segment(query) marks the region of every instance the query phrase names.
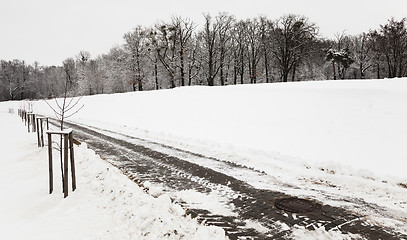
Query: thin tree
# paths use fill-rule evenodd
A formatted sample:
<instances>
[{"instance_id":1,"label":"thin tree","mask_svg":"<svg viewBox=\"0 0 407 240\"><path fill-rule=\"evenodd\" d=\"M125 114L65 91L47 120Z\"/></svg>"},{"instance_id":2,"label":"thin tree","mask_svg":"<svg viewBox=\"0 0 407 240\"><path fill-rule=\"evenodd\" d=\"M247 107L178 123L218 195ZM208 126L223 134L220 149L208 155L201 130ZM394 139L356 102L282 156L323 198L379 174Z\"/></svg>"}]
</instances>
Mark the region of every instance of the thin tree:
<instances>
[{"instance_id":1,"label":"thin tree","mask_svg":"<svg viewBox=\"0 0 407 240\"><path fill-rule=\"evenodd\" d=\"M67 76L65 79L63 95L61 99L54 98L55 105L54 106L46 100L44 100L46 103L52 110L57 120L60 122L59 127L62 132L64 129L64 124L66 120L81 110L85 106L83 105L78 107L78 104L82 97L68 97L69 79ZM60 163L61 167L62 183L65 187L64 177L63 164L63 138L60 134L60 139L59 146L57 143L57 149L60 154Z\"/></svg>"}]
</instances>

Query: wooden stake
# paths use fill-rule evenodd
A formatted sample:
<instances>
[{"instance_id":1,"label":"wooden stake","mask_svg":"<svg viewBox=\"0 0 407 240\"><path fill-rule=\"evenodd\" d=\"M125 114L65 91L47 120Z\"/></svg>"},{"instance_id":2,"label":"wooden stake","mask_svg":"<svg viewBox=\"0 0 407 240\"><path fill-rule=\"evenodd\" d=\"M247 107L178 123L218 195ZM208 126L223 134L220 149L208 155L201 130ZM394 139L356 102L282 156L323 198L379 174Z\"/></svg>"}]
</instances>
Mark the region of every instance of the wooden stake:
<instances>
[{"instance_id":1,"label":"wooden stake","mask_svg":"<svg viewBox=\"0 0 407 240\"><path fill-rule=\"evenodd\" d=\"M40 136L40 131L37 131L37 135L38 147L41 147ZM42 120L39 118L37 118L36 121L37 129L40 129L39 125Z\"/></svg>"},{"instance_id":2,"label":"wooden stake","mask_svg":"<svg viewBox=\"0 0 407 240\"><path fill-rule=\"evenodd\" d=\"M49 193L51 194L53 191L53 172L52 155L52 138L50 133L48 133L48 146L49 164Z\"/></svg>"},{"instance_id":3,"label":"wooden stake","mask_svg":"<svg viewBox=\"0 0 407 240\"><path fill-rule=\"evenodd\" d=\"M64 182L63 187L64 197L65 199L68 195L68 139L68 134L64 134L64 168L63 175L64 179L63 180Z\"/></svg>"},{"instance_id":4,"label":"wooden stake","mask_svg":"<svg viewBox=\"0 0 407 240\"><path fill-rule=\"evenodd\" d=\"M74 156L73 139L73 135L72 130L69 134L69 142L70 154L71 168L72 186L72 191L75 191L76 187L76 180L75 167Z\"/></svg>"},{"instance_id":5,"label":"wooden stake","mask_svg":"<svg viewBox=\"0 0 407 240\"><path fill-rule=\"evenodd\" d=\"M43 128L43 119L41 119L40 132L41 130L41 147L44 147L44 143Z\"/></svg>"},{"instance_id":6,"label":"wooden stake","mask_svg":"<svg viewBox=\"0 0 407 240\"><path fill-rule=\"evenodd\" d=\"M30 132L30 118L28 114L27 118L27 122L28 132Z\"/></svg>"},{"instance_id":7,"label":"wooden stake","mask_svg":"<svg viewBox=\"0 0 407 240\"><path fill-rule=\"evenodd\" d=\"M36 132L36 119L35 114L32 114L32 126L33 132Z\"/></svg>"}]
</instances>

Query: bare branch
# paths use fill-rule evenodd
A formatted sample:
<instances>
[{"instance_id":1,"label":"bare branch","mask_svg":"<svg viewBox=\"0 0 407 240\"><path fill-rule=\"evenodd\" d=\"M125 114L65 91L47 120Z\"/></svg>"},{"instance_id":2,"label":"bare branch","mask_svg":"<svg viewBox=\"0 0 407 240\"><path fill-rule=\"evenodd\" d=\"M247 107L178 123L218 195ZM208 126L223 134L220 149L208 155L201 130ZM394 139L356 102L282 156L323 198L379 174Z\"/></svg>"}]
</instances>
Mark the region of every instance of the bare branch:
<instances>
[{"instance_id":1,"label":"bare branch","mask_svg":"<svg viewBox=\"0 0 407 240\"><path fill-rule=\"evenodd\" d=\"M66 119L72 116L81 110L84 106L83 104L80 108L71 114L67 116L63 117Z\"/></svg>"},{"instance_id":2,"label":"bare branch","mask_svg":"<svg viewBox=\"0 0 407 240\"><path fill-rule=\"evenodd\" d=\"M70 104L67 105L65 111L66 112L68 112L76 106L82 98L84 96L80 96L75 102L72 106L69 107ZM72 98L70 102L71 103L73 98ZM83 107L82 105L81 109Z\"/></svg>"}]
</instances>

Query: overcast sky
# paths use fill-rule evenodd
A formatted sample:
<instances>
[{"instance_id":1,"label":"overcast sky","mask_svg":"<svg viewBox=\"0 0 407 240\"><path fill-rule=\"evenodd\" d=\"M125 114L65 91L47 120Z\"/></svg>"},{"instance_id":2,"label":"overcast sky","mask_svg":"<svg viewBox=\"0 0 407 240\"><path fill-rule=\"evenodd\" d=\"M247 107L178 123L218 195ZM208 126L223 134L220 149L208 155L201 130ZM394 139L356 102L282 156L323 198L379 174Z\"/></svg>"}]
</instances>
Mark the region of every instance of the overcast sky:
<instances>
[{"instance_id":1,"label":"overcast sky","mask_svg":"<svg viewBox=\"0 0 407 240\"><path fill-rule=\"evenodd\" d=\"M168 20L174 15L191 18L201 28L203 21L202 13L210 13L215 15L219 12L227 12L239 19L244 19L264 15L273 20L290 13L304 15L319 26L321 36L333 38L335 33L345 31L350 34L356 34L378 28L380 24L385 24L390 17L395 17L398 21L407 16L407 0L282 0L278 1L270 0L204 0L198 1L190 0L57 0L0 0L0 59L4 60L21 59L30 64L37 60L41 65L61 65L63 60L69 57L74 57L82 50L89 51L92 57L108 52L110 48L123 43L122 36L137 25L151 26L158 22Z\"/></svg>"}]
</instances>

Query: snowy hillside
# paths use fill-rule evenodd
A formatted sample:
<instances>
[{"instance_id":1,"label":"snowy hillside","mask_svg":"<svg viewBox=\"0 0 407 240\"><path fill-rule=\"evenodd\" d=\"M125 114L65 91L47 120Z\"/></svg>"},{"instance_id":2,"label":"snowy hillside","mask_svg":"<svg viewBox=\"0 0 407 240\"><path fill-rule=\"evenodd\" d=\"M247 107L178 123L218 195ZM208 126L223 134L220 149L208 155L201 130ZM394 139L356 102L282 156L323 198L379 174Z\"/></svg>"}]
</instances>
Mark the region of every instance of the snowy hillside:
<instances>
[{"instance_id":1,"label":"snowy hillside","mask_svg":"<svg viewBox=\"0 0 407 240\"><path fill-rule=\"evenodd\" d=\"M246 166L263 172L268 176L261 179L236 172L226 173L257 188L271 189L298 196L308 196L328 204L360 210L366 216L371 215L370 221L406 232L407 206L405 199L407 180L405 173L407 159L407 79L386 79L382 80L356 80L305 82L243 85L219 87L189 87L147 92L135 92L120 94L85 96L80 101L85 108L68 120L111 134L115 132L146 139ZM386 216L349 201L345 204L342 199L360 199L383 207ZM34 112L53 117L52 112L44 101L34 101ZM0 112L6 112L10 108L24 107L28 102L2 102L0 106ZM191 229L200 227L189 222L190 228L184 231L192 237ZM224 236L215 228L212 237ZM208 162L194 162L212 169ZM173 205L168 203L166 211L172 212ZM298 186L293 189L287 185ZM52 99L49 104L55 104ZM169 215L167 219L175 216Z\"/></svg>"},{"instance_id":2,"label":"snowy hillside","mask_svg":"<svg viewBox=\"0 0 407 240\"><path fill-rule=\"evenodd\" d=\"M407 139L407 79L384 79L386 80L344 81L329 81L244 85L221 87L189 87L158 91L92 96L84 97L81 101L85 106L79 113L70 119L76 122L126 133L133 133L167 142L177 141L199 148L217 149L228 154L247 150L255 152L260 157L269 156L270 158L261 164L276 164L280 161L286 163L288 159L295 164L319 167L346 174L360 174L372 177L371 172L376 176L392 176L405 177L404 168L407 164L407 152L405 146ZM43 101L34 103L34 111L52 116L52 113ZM250 155L250 164L256 165L256 156Z\"/></svg>"}]
</instances>

